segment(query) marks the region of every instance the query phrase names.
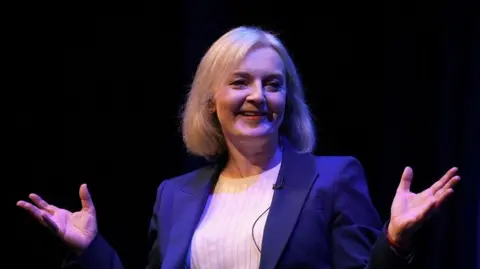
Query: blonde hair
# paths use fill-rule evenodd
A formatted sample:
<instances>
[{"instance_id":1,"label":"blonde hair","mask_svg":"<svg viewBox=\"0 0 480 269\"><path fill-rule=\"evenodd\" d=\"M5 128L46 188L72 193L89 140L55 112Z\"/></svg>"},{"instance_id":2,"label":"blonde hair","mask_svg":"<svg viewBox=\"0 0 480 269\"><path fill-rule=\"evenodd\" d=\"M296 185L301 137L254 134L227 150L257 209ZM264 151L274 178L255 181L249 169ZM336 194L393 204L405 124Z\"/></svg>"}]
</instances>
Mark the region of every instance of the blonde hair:
<instances>
[{"instance_id":1,"label":"blonde hair","mask_svg":"<svg viewBox=\"0 0 480 269\"><path fill-rule=\"evenodd\" d=\"M215 114L210 112L214 95L214 91L230 74L253 48L268 46L277 51L284 63L287 82L286 108L283 121L280 128L280 136L287 139L297 152L304 153L313 151L316 141L315 129L308 105L306 104L302 84L293 61L281 41L274 35L258 28L241 26L233 29L226 33L213 43L200 62L182 112L182 123L181 127L183 138L187 151L192 154L211 160L225 153L227 149L224 137Z\"/></svg>"}]
</instances>

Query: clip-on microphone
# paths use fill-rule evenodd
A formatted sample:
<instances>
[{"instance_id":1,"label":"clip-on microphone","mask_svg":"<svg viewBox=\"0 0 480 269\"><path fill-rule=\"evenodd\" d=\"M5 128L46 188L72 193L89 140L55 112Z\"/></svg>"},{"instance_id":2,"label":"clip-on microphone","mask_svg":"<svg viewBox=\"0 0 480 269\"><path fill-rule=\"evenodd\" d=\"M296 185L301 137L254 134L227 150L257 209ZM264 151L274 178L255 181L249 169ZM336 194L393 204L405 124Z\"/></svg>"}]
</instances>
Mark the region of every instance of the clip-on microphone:
<instances>
[{"instance_id":1,"label":"clip-on microphone","mask_svg":"<svg viewBox=\"0 0 480 269\"><path fill-rule=\"evenodd\" d=\"M280 181L277 185L277 183L273 184L272 189L274 190L283 189L284 187L283 182L284 184L283 175L280 179Z\"/></svg>"}]
</instances>

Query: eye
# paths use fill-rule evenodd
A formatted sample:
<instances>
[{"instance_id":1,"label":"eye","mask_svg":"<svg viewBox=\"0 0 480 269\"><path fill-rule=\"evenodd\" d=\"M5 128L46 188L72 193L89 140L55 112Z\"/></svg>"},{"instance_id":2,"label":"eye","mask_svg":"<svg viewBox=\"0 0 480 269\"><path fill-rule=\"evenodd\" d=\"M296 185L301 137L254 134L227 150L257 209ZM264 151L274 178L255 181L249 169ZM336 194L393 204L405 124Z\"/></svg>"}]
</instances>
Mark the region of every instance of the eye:
<instances>
[{"instance_id":1,"label":"eye","mask_svg":"<svg viewBox=\"0 0 480 269\"><path fill-rule=\"evenodd\" d=\"M229 84L235 88L241 88L249 84L247 82L245 79L237 79L233 81Z\"/></svg>"},{"instance_id":2,"label":"eye","mask_svg":"<svg viewBox=\"0 0 480 269\"><path fill-rule=\"evenodd\" d=\"M240 79L239 80L235 80L230 84L233 85L244 85L245 83L245 81Z\"/></svg>"},{"instance_id":3,"label":"eye","mask_svg":"<svg viewBox=\"0 0 480 269\"><path fill-rule=\"evenodd\" d=\"M277 80L272 80L274 81L270 81L265 84L268 90L277 91L281 89L282 88L282 84L281 82Z\"/></svg>"}]
</instances>

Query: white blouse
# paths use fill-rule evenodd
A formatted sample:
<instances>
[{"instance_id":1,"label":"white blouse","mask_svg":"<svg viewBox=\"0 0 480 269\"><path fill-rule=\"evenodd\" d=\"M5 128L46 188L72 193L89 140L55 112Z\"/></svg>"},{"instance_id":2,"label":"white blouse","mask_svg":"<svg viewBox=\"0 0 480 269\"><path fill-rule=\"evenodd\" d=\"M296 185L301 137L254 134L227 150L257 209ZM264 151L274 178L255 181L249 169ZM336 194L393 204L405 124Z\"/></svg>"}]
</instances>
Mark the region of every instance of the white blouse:
<instances>
[{"instance_id":1,"label":"white blouse","mask_svg":"<svg viewBox=\"0 0 480 269\"><path fill-rule=\"evenodd\" d=\"M281 163L261 174L243 178L231 178L220 176L214 191L210 197L201 220L193 236L190 251L190 268L197 269L223 268L234 269L250 269L259 267L261 246L262 242L263 232L274 191L272 187L277 179Z\"/></svg>"}]
</instances>

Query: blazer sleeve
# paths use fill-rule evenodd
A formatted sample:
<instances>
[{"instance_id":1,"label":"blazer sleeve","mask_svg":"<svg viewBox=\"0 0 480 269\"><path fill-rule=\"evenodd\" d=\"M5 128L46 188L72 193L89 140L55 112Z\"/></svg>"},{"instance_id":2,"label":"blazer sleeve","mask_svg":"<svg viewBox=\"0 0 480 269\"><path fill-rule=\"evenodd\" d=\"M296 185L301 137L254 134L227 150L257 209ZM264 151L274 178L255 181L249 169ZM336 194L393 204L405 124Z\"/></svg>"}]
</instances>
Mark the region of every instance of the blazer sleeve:
<instances>
[{"instance_id":1,"label":"blazer sleeve","mask_svg":"<svg viewBox=\"0 0 480 269\"><path fill-rule=\"evenodd\" d=\"M388 242L385 235L385 229L376 210L371 201L363 168L359 161L353 157L349 157L344 163L335 184L333 192L332 248L333 254L333 268L340 269L353 268L382 269L387 268L391 269L406 268L410 260L398 254L392 246Z\"/></svg>"},{"instance_id":2,"label":"blazer sleeve","mask_svg":"<svg viewBox=\"0 0 480 269\"><path fill-rule=\"evenodd\" d=\"M94 239L86 250L73 262L64 263L64 268L72 264L77 263L81 265L85 269L125 269L119 257L113 247L99 234ZM161 199L161 194L164 187L164 183L161 183L157 190L157 195L154 207L153 214L151 218L148 236L148 240L150 247L146 269L157 269L161 268L162 258L160 255L157 238L158 220L157 215L158 209Z\"/></svg>"}]
</instances>

